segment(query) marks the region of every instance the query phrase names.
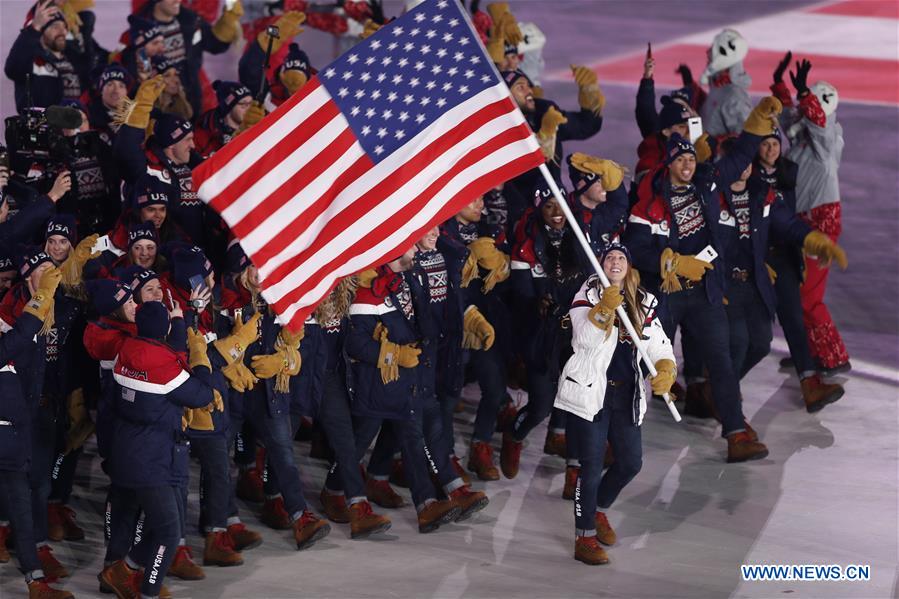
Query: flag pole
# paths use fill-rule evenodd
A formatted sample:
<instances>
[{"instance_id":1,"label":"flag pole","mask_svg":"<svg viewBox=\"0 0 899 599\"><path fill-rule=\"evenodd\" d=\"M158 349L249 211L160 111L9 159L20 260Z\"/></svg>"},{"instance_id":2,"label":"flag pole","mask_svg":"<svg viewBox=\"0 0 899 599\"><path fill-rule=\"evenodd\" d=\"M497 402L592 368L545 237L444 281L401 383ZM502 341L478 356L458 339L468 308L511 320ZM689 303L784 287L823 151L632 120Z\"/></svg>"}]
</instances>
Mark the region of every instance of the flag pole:
<instances>
[{"instance_id":1,"label":"flag pole","mask_svg":"<svg viewBox=\"0 0 899 599\"><path fill-rule=\"evenodd\" d=\"M561 191L544 163L539 166L540 171L550 188L582 248L599 278L603 288L609 287L610 283ZM649 373L653 378L658 373L649 357L644 341L637 334L622 304L616 310L620 322L624 325ZM682 419L669 394L665 393L663 398L675 422L680 422Z\"/></svg>"}]
</instances>

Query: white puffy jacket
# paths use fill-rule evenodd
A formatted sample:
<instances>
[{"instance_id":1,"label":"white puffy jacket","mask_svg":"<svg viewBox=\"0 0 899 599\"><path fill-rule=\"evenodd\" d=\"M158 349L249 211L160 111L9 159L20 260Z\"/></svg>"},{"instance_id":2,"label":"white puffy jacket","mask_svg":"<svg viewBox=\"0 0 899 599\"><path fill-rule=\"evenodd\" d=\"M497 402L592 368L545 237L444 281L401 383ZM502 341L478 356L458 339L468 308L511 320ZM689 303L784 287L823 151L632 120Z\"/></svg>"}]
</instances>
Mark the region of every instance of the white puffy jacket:
<instances>
[{"instance_id":1,"label":"white puffy jacket","mask_svg":"<svg viewBox=\"0 0 899 599\"><path fill-rule=\"evenodd\" d=\"M573 336L572 343L574 352L563 368L555 401L555 407L591 421L603 407L607 381L606 374L617 345L618 327L613 325L610 335L590 323L587 317L590 308L598 303L600 294L595 282L598 277L594 275L585 282L574 299L569 312ZM658 302L652 294L643 291L643 304L646 315L642 333L650 358L654 364L663 359L675 360L671 342L664 331L655 311ZM636 365L639 357L635 358L636 388L639 394L639 409L634 411L634 424L641 425L647 407L645 383L643 379L643 370Z\"/></svg>"}]
</instances>

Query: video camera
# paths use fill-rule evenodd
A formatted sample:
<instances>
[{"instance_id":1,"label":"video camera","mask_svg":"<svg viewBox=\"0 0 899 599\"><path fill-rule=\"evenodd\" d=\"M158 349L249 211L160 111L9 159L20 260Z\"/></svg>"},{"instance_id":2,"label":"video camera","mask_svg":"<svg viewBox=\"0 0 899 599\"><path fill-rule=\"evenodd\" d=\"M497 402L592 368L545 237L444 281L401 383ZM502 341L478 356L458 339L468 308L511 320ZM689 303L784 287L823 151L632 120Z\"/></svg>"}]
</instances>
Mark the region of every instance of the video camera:
<instances>
[{"instance_id":1,"label":"video camera","mask_svg":"<svg viewBox=\"0 0 899 599\"><path fill-rule=\"evenodd\" d=\"M21 115L6 118L6 139L10 156L10 166L15 176L24 177L21 181L26 184L36 186L41 193L47 192L58 173L69 168L72 161L85 154L90 144L88 138L80 135L66 136L63 129L78 129L82 123L81 113L77 109L59 106L53 106L46 108L26 108ZM42 175L38 179L49 181L49 186L44 189L40 181L28 180L27 174L35 162L41 166Z\"/></svg>"}]
</instances>

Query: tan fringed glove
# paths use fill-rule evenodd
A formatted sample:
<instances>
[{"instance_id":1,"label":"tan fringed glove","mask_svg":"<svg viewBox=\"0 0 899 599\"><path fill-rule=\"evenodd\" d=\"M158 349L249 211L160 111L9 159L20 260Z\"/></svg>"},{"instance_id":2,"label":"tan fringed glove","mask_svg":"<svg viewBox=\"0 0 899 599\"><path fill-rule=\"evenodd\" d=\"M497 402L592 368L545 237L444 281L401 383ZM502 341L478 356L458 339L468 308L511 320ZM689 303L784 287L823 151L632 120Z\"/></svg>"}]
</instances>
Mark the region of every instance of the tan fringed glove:
<instances>
[{"instance_id":1,"label":"tan fringed glove","mask_svg":"<svg viewBox=\"0 0 899 599\"><path fill-rule=\"evenodd\" d=\"M803 242L803 249L806 254L818 257L819 265L823 268L828 268L833 260L836 260L841 269L845 270L848 266L848 261L845 251L825 234L819 231L811 231L805 238Z\"/></svg>"},{"instance_id":2,"label":"tan fringed glove","mask_svg":"<svg viewBox=\"0 0 899 599\"><path fill-rule=\"evenodd\" d=\"M481 237L467 245L471 256L473 256L478 266L490 272L484 279L483 293L489 293L497 283L504 281L510 276L510 257L496 248L494 239L490 237ZM463 282L465 279L465 271L463 267Z\"/></svg>"},{"instance_id":3,"label":"tan fringed glove","mask_svg":"<svg viewBox=\"0 0 899 599\"><path fill-rule=\"evenodd\" d=\"M251 357L251 368L256 377L260 379L268 379L273 377L289 366L286 354L283 349L271 354L262 354Z\"/></svg>"},{"instance_id":4,"label":"tan fringed glove","mask_svg":"<svg viewBox=\"0 0 899 599\"><path fill-rule=\"evenodd\" d=\"M669 248L665 248L662 252L660 258L660 276L662 281L660 287L663 292L670 293L681 291L682 287L677 277L676 268L679 255Z\"/></svg>"},{"instance_id":5,"label":"tan fringed glove","mask_svg":"<svg viewBox=\"0 0 899 599\"><path fill-rule=\"evenodd\" d=\"M272 43L272 53L276 52L285 44L289 43L291 39L303 31L301 25L305 22L306 18L304 13L297 11L290 11L283 14L275 23L279 30L279 38L274 39ZM257 37L257 41L263 50L267 49L269 38L265 30L262 30Z\"/></svg>"},{"instance_id":6,"label":"tan fringed glove","mask_svg":"<svg viewBox=\"0 0 899 599\"><path fill-rule=\"evenodd\" d=\"M778 126L777 116L781 114L783 108L780 100L773 96L768 96L763 98L753 109L744 123L743 130L749 133L760 136L772 135Z\"/></svg>"},{"instance_id":7,"label":"tan fringed glove","mask_svg":"<svg viewBox=\"0 0 899 599\"><path fill-rule=\"evenodd\" d=\"M189 365L191 369L203 366L211 370L211 365L207 353L207 344L204 336L196 331L192 328L188 328L187 333L187 343L189 358Z\"/></svg>"},{"instance_id":8,"label":"tan fringed glove","mask_svg":"<svg viewBox=\"0 0 899 599\"><path fill-rule=\"evenodd\" d=\"M478 260L476 254L472 251L470 251L462 268L461 278L461 282L460 284L462 288L467 288L471 282L479 276Z\"/></svg>"},{"instance_id":9,"label":"tan fringed glove","mask_svg":"<svg viewBox=\"0 0 899 599\"><path fill-rule=\"evenodd\" d=\"M380 341L380 348L377 365L380 371L382 383L387 384L398 380L399 376L399 371L398 354L399 346L395 343L388 341L388 330L382 323L378 323L373 333L373 337L376 341Z\"/></svg>"},{"instance_id":10,"label":"tan fringed glove","mask_svg":"<svg viewBox=\"0 0 899 599\"><path fill-rule=\"evenodd\" d=\"M489 269L488 274L483 278L484 284L481 291L486 294L492 291L496 284L500 283L508 279L511 273L511 261L510 256L497 250L499 256L501 261L497 267Z\"/></svg>"},{"instance_id":11,"label":"tan fringed glove","mask_svg":"<svg viewBox=\"0 0 899 599\"><path fill-rule=\"evenodd\" d=\"M589 110L598 116L601 113L605 104L605 98L599 86L596 73L587 67L583 66L570 65L573 74L578 88L578 101L579 105L582 109Z\"/></svg>"},{"instance_id":12,"label":"tan fringed glove","mask_svg":"<svg viewBox=\"0 0 899 599\"><path fill-rule=\"evenodd\" d=\"M193 416L193 410L189 408L184 408L181 419L181 423L182 431L186 430L190 426Z\"/></svg>"},{"instance_id":13,"label":"tan fringed glove","mask_svg":"<svg viewBox=\"0 0 899 599\"><path fill-rule=\"evenodd\" d=\"M776 282L777 276L777 272L767 263L765 263L766 270L770 281L773 286Z\"/></svg>"},{"instance_id":14,"label":"tan fringed glove","mask_svg":"<svg viewBox=\"0 0 899 599\"><path fill-rule=\"evenodd\" d=\"M245 324L240 317L236 319L231 333L228 337L214 341L213 345L228 365L239 360L243 355L247 348L259 338L259 328L258 324L261 318L261 314L257 312Z\"/></svg>"},{"instance_id":15,"label":"tan fringed glove","mask_svg":"<svg viewBox=\"0 0 899 599\"><path fill-rule=\"evenodd\" d=\"M577 152L571 155L570 159L573 166L582 172L595 174L601 178L601 186L607 191L611 191L617 189L622 183L624 176L624 168L617 163L611 160L594 157L580 152Z\"/></svg>"},{"instance_id":16,"label":"tan fringed glove","mask_svg":"<svg viewBox=\"0 0 899 599\"><path fill-rule=\"evenodd\" d=\"M71 250L68 257L60 266L60 270L62 274L62 284L68 287L76 287L82 283L82 274L83 268L87 261L100 256L100 252L92 252L92 248L99 238L99 234L94 234L81 240L75 248Z\"/></svg>"},{"instance_id":17,"label":"tan fringed glove","mask_svg":"<svg viewBox=\"0 0 899 599\"><path fill-rule=\"evenodd\" d=\"M377 278L378 274L376 269L368 269L361 272L357 275L358 282L358 286L364 288L371 288L373 281Z\"/></svg>"},{"instance_id":18,"label":"tan fringed glove","mask_svg":"<svg viewBox=\"0 0 899 599\"><path fill-rule=\"evenodd\" d=\"M22 311L33 315L43 322L52 317L52 313L54 305L54 296L58 286L61 281L62 275L58 268L53 267L45 271L41 276L39 285L26 304Z\"/></svg>"},{"instance_id":19,"label":"tan fringed glove","mask_svg":"<svg viewBox=\"0 0 899 599\"><path fill-rule=\"evenodd\" d=\"M677 371L675 363L671 360L667 359L663 359L655 362L655 367L657 374L651 378L650 383L653 394L658 396L662 396L670 392L671 388L677 377Z\"/></svg>"},{"instance_id":20,"label":"tan fringed glove","mask_svg":"<svg viewBox=\"0 0 899 599\"><path fill-rule=\"evenodd\" d=\"M669 293L683 289L676 277L680 276L694 282L700 281L708 270L713 270L714 266L710 263L698 259L691 255L681 255L666 247L661 256L660 272L663 281L661 286L662 290Z\"/></svg>"},{"instance_id":21,"label":"tan fringed glove","mask_svg":"<svg viewBox=\"0 0 899 599\"><path fill-rule=\"evenodd\" d=\"M147 80L141 84L135 96L134 100L123 104L123 108L125 111L123 122L132 127L145 130L149 127L150 114L154 105L164 89L165 85L162 75L158 75Z\"/></svg>"},{"instance_id":22,"label":"tan fringed glove","mask_svg":"<svg viewBox=\"0 0 899 599\"><path fill-rule=\"evenodd\" d=\"M697 140L694 146L696 153L696 162L706 162L710 160L712 156L711 148L708 142L709 137L707 133L703 133Z\"/></svg>"},{"instance_id":23,"label":"tan fringed glove","mask_svg":"<svg viewBox=\"0 0 899 599\"><path fill-rule=\"evenodd\" d=\"M206 407L189 409L187 418L188 424L187 426L193 430L204 431L210 431L214 430L214 424L211 413L215 411L224 412L224 403L221 395L217 390L213 389L213 400Z\"/></svg>"},{"instance_id":24,"label":"tan fringed glove","mask_svg":"<svg viewBox=\"0 0 899 599\"><path fill-rule=\"evenodd\" d=\"M362 32L359 36L360 40L364 40L379 31L382 26L371 19L367 19L364 25L364 28Z\"/></svg>"},{"instance_id":25,"label":"tan fringed glove","mask_svg":"<svg viewBox=\"0 0 899 599\"><path fill-rule=\"evenodd\" d=\"M237 360L220 370L227 380L229 384L234 390L242 393L253 389L258 380L248 368L244 364L242 360Z\"/></svg>"},{"instance_id":26,"label":"tan fringed glove","mask_svg":"<svg viewBox=\"0 0 899 599\"><path fill-rule=\"evenodd\" d=\"M242 121L240 127L241 132L245 131L255 125L265 117L266 112L261 103L255 100L254 100L245 113Z\"/></svg>"},{"instance_id":27,"label":"tan fringed glove","mask_svg":"<svg viewBox=\"0 0 899 599\"><path fill-rule=\"evenodd\" d=\"M279 78L287 90L290 95L292 95L301 89L308 81L306 74L301 71L292 69L290 70L284 70L279 74Z\"/></svg>"},{"instance_id":28,"label":"tan fringed glove","mask_svg":"<svg viewBox=\"0 0 899 599\"><path fill-rule=\"evenodd\" d=\"M560 125L568 122L567 118L554 106L550 106L541 119L541 126L537 133L537 138L543 154L547 161L551 161L555 159L555 150L557 130Z\"/></svg>"},{"instance_id":29,"label":"tan fringed glove","mask_svg":"<svg viewBox=\"0 0 899 599\"><path fill-rule=\"evenodd\" d=\"M289 389L290 378L299 374L301 369L302 361L301 354L297 348L290 346L285 346L283 351L285 356L286 366L276 376L275 390L280 392L287 393Z\"/></svg>"},{"instance_id":30,"label":"tan fringed glove","mask_svg":"<svg viewBox=\"0 0 899 599\"><path fill-rule=\"evenodd\" d=\"M608 333L611 329L614 322L615 311L622 303L624 299L620 289L616 284L603 289L600 296L599 302L590 309L588 313L588 320L599 329Z\"/></svg>"},{"instance_id":31,"label":"tan fringed glove","mask_svg":"<svg viewBox=\"0 0 899 599\"><path fill-rule=\"evenodd\" d=\"M62 4L59 7L65 21L68 29L72 34L74 36L78 36L80 32L80 28L83 24L82 20L78 14L79 11L74 3L70 1L67 1Z\"/></svg>"},{"instance_id":32,"label":"tan fringed glove","mask_svg":"<svg viewBox=\"0 0 899 599\"><path fill-rule=\"evenodd\" d=\"M236 0L232 7L223 11L221 16L211 29L213 34L219 41L229 44L233 43L239 39L241 34L240 18L244 13L241 0Z\"/></svg>"},{"instance_id":33,"label":"tan fringed glove","mask_svg":"<svg viewBox=\"0 0 899 599\"><path fill-rule=\"evenodd\" d=\"M463 320L463 336L462 345L463 349L484 350L488 350L492 347L495 340L495 332L493 327L476 307L472 306L465 312Z\"/></svg>"}]
</instances>

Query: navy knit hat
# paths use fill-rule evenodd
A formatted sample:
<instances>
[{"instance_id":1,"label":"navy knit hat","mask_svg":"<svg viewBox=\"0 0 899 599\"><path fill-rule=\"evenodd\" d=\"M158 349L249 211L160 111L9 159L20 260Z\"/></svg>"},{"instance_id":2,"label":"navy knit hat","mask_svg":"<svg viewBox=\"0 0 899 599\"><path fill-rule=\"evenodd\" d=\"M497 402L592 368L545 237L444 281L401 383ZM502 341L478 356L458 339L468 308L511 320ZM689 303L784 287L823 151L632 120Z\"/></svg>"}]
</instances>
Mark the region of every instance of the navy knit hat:
<instances>
[{"instance_id":1,"label":"navy knit hat","mask_svg":"<svg viewBox=\"0 0 899 599\"><path fill-rule=\"evenodd\" d=\"M592 184L601 180L601 176L595 173L582 171L572 164L572 159L573 153L566 158L569 169L569 178L574 189L574 193L577 197L587 191ZM581 188L577 188L580 181L584 181L585 185Z\"/></svg>"},{"instance_id":2,"label":"navy knit hat","mask_svg":"<svg viewBox=\"0 0 899 599\"><path fill-rule=\"evenodd\" d=\"M624 254L629 264L632 263L631 255L626 246L617 241L613 241L606 245L601 250L599 263L602 263L608 254L612 251L618 251Z\"/></svg>"},{"instance_id":3,"label":"navy knit hat","mask_svg":"<svg viewBox=\"0 0 899 599\"><path fill-rule=\"evenodd\" d=\"M170 201L169 193L170 187L152 176L146 175L138 179L132 187L131 194L131 202L134 209L139 212L143 208L153 205L168 205Z\"/></svg>"},{"instance_id":4,"label":"navy knit hat","mask_svg":"<svg viewBox=\"0 0 899 599\"><path fill-rule=\"evenodd\" d=\"M48 220L45 232L45 240L52 236L56 235L65 237L73 246L77 244L78 239L77 234L77 227L75 218L72 214L55 214Z\"/></svg>"},{"instance_id":5,"label":"navy knit hat","mask_svg":"<svg viewBox=\"0 0 899 599\"><path fill-rule=\"evenodd\" d=\"M194 276L200 276L204 278L213 273L212 265L200 248L194 246L189 249L175 251L172 257L173 267L173 277L175 284L184 290L191 290L190 278Z\"/></svg>"},{"instance_id":6,"label":"navy knit hat","mask_svg":"<svg viewBox=\"0 0 899 599\"><path fill-rule=\"evenodd\" d=\"M513 71L505 71L501 72L501 77L510 89L518 80L522 78L526 79L529 85L533 88L533 84L531 80L524 72L519 69Z\"/></svg>"},{"instance_id":7,"label":"navy knit hat","mask_svg":"<svg viewBox=\"0 0 899 599\"><path fill-rule=\"evenodd\" d=\"M80 99L74 98L67 98L62 100L59 104L60 106L72 108L76 109L80 111L85 115L87 115L88 111L84 103Z\"/></svg>"},{"instance_id":8,"label":"navy knit hat","mask_svg":"<svg viewBox=\"0 0 899 599\"><path fill-rule=\"evenodd\" d=\"M534 206L539 209L548 201L554 198L553 192L545 180L541 178L536 183L534 188L533 201Z\"/></svg>"},{"instance_id":9,"label":"navy knit hat","mask_svg":"<svg viewBox=\"0 0 899 599\"><path fill-rule=\"evenodd\" d=\"M129 285L121 281L113 279L91 279L86 282L87 289L90 295L93 307L101 315L109 315L119 307L125 304L132 296L132 290Z\"/></svg>"},{"instance_id":10,"label":"navy knit hat","mask_svg":"<svg viewBox=\"0 0 899 599\"><path fill-rule=\"evenodd\" d=\"M193 127L190 122L178 116L168 113L163 113L156 119L153 131L153 139L162 149L173 145L184 138L193 131Z\"/></svg>"},{"instance_id":11,"label":"navy knit hat","mask_svg":"<svg viewBox=\"0 0 899 599\"><path fill-rule=\"evenodd\" d=\"M116 271L116 275L120 280L128 282L137 302L140 296L140 292L144 285L155 279L158 280L159 276L155 271L141 267L137 265L133 265L126 268Z\"/></svg>"},{"instance_id":12,"label":"navy knit hat","mask_svg":"<svg viewBox=\"0 0 899 599\"><path fill-rule=\"evenodd\" d=\"M128 16L129 27L129 37L131 45L136 48L141 48L157 37L164 36L158 25L154 22L133 14Z\"/></svg>"},{"instance_id":13,"label":"navy knit hat","mask_svg":"<svg viewBox=\"0 0 899 599\"><path fill-rule=\"evenodd\" d=\"M517 56L519 53L517 45L512 44L508 42L504 42L504 56L512 54Z\"/></svg>"},{"instance_id":14,"label":"navy knit hat","mask_svg":"<svg viewBox=\"0 0 899 599\"><path fill-rule=\"evenodd\" d=\"M778 127L774 127L772 132L762 137L762 141L769 138L775 138L778 142L783 143L781 132Z\"/></svg>"},{"instance_id":15,"label":"navy knit hat","mask_svg":"<svg viewBox=\"0 0 899 599\"><path fill-rule=\"evenodd\" d=\"M46 29L50 27L53 23L57 21L61 21L68 26L61 10L55 12L41 28L39 33L43 34Z\"/></svg>"},{"instance_id":16,"label":"navy knit hat","mask_svg":"<svg viewBox=\"0 0 899 599\"><path fill-rule=\"evenodd\" d=\"M42 264L46 262L53 264L53 262L49 255L40 248L27 248L19 256L18 263L20 276L25 279Z\"/></svg>"},{"instance_id":17,"label":"navy knit hat","mask_svg":"<svg viewBox=\"0 0 899 599\"><path fill-rule=\"evenodd\" d=\"M135 318L138 336L156 340L163 340L167 336L169 329L169 314L167 309L161 302L155 301L151 301L139 305L136 312Z\"/></svg>"},{"instance_id":18,"label":"navy knit hat","mask_svg":"<svg viewBox=\"0 0 899 599\"><path fill-rule=\"evenodd\" d=\"M132 225L129 229L128 236L128 248L130 249L136 242L143 240L148 240L154 242L158 248L159 242L158 234L153 223L149 221L139 224Z\"/></svg>"},{"instance_id":19,"label":"navy knit hat","mask_svg":"<svg viewBox=\"0 0 899 599\"><path fill-rule=\"evenodd\" d=\"M666 150L666 159L665 164L668 165L672 163L678 156L689 153L696 155L696 151L694 145L676 133L673 133L669 138Z\"/></svg>"},{"instance_id":20,"label":"navy knit hat","mask_svg":"<svg viewBox=\"0 0 899 599\"><path fill-rule=\"evenodd\" d=\"M217 97L219 114L226 115L239 103L241 99L252 96L251 90L239 82L216 80L212 85Z\"/></svg>"},{"instance_id":21,"label":"navy knit hat","mask_svg":"<svg viewBox=\"0 0 899 599\"><path fill-rule=\"evenodd\" d=\"M685 105L673 99L669 95L661 97L662 109L659 114L659 131L670 128L674 125L684 123L690 118L691 114Z\"/></svg>"},{"instance_id":22,"label":"navy knit hat","mask_svg":"<svg viewBox=\"0 0 899 599\"><path fill-rule=\"evenodd\" d=\"M162 54L153 57L151 61L154 68L158 74L163 74L170 69L173 68L177 69L180 74L184 61L171 59Z\"/></svg>"},{"instance_id":23,"label":"navy knit hat","mask_svg":"<svg viewBox=\"0 0 899 599\"><path fill-rule=\"evenodd\" d=\"M97 84L96 88L102 93L103 87L108 83L115 81L121 81L126 87L130 86L131 80L130 76L126 70L119 64L109 64L101 71L97 79Z\"/></svg>"},{"instance_id":24,"label":"navy knit hat","mask_svg":"<svg viewBox=\"0 0 899 599\"><path fill-rule=\"evenodd\" d=\"M226 256L227 268L230 273L239 274L252 264L242 247L239 243L237 239L233 239L229 244L227 249Z\"/></svg>"},{"instance_id":25,"label":"navy knit hat","mask_svg":"<svg viewBox=\"0 0 899 599\"><path fill-rule=\"evenodd\" d=\"M310 61L307 54L295 43L291 43L287 54L281 66L281 71L292 70L302 71L308 78L312 75L312 69Z\"/></svg>"}]
</instances>

